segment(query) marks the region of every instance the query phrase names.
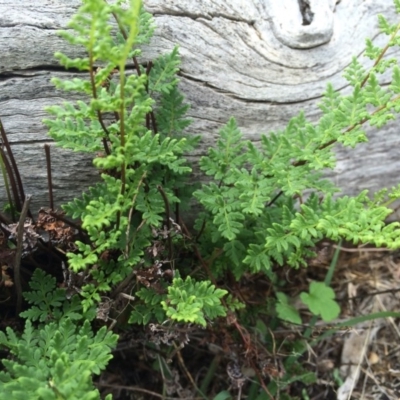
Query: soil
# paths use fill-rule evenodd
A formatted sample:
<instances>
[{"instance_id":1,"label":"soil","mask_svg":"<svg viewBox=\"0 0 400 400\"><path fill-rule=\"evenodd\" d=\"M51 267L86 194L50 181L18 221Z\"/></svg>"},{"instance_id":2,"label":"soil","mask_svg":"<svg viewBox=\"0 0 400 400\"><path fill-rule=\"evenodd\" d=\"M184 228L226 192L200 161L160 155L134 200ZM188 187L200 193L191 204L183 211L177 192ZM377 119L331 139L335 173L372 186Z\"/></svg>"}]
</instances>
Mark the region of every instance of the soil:
<instances>
[{"instance_id":1,"label":"soil","mask_svg":"<svg viewBox=\"0 0 400 400\"><path fill-rule=\"evenodd\" d=\"M301 313L303 325L296 325L284 322L264 311L273 295L271 284L263 275L248 275L236 283L233 278L222 284L229 285L249 307L246 324L240 325L233 314L215 321L204 328L188 325L150 324L145 327L128 325L129 298L120 304L114 303L104 316L94 322L95 327L112 325L121 338L106 371L94 379L103 399L110 392L115 400L151 399L229 399L228 391L233 399L311 399L359 399L388 400L400 398L400 318L385 318L361 321L354 325L337 327L336 322L345 322L355 317L386 311L400 312L400 253L374 248L354 248L342 245L331 284L341 308L341 314L337 320L327 323L315 321L299 300L293 304ZM325 241L316 248L318 256L309 262L308 268L294 270L288 267L276 268L280 281L285 283L281 289L291 298L296 299L302 291L307 291L311 281L324 281L337 246ZM13 272L9 266L13 257L12 251L5 247L3 235L0 239L0 255L2 270L0 297L1 329L11 325L17 331L22 329L23 321L16 317L15 307L16 301ZM22 289L26 290L30 275L36 266L56 276L60 286L66 286L66 277L62 268L63 259L58 252L39 250L32 256L27 249L21 265ZM47 216L42 222L42 228L60 244L71 232L69 227ZM8 357L7 352L2 351L0 357ZM264 388L256 383L261 380ZM306 351L301 352L306 342Z\"/></svg>"},{"instance_id":2,"label":"soil","mask_svg":"<svg viewBox=\"0 0 400 400\"><path fill-rule=\"evenodd\" d=\"M321 341L316 340L331 328L335 329L335 321L328 324L318 321L313 328L308 342L315 342L298 360L299 374L315 373L316 380L309 383L297 381L285 386L280 384L285 374L284 365L293 354L297 342L302 339L312 318L307 310L301 309L304 326L299 326L273 321L266 316L257 316L268 324L275 348L265 362L263 378L267 388L278 388L274 394L254 396L254 381L258 378L246 355L236 355L245 350L235 343L229 343L226 322L216 323L206 329L185 328L183 336L173 340L174 351L166 350L168 346L151 346L145 343L149 339L157 342L156 337L168 331L144 332L126 332L121 335L121 340L107 371L100 376L97 384L104 394L113 393L115 399L213 399L215 395L225 390L230 392L233 399L330 399L356 399L391 400L400 398L400 334L399 319L388 318L362 322L356 325L339 329L332 335ZM333 277L332 284L341 307L340 322L359 316L382 311L400 311L400 253L373 248L352 248L343 246ZM324 281L335 248L334 244L326 243L320 246L317 259L310 261L308 268L296 271L288 268L279 269L281 277L286 280L285 293L294 297L307 288L310 280ZM268 286L259 275L256 289L253 281L241 282L241 293L257 291L258 295L252 294L252 302L258 301L260 296L268 296ZM168 369L172 376L168 380L157 365L161 356L168 361ZM205 381L209 382L207 389L207 396L203 397L195 392ZM346 379L351 381L350 390L344 391ZM251 333L255 342L257 333ZM213 369L211 380L208 374ZM267 339L265 346L270 346Z\"/></svg>"}]
</instances>

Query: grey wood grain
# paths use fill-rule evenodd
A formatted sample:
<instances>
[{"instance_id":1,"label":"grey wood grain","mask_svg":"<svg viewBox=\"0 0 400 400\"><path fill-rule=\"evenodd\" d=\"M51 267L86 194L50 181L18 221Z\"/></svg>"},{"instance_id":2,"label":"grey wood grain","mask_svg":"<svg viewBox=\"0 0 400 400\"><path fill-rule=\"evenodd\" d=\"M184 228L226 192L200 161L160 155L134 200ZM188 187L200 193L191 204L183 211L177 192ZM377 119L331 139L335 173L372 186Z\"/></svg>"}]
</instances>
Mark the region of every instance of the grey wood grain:
<instances>
[{"instance_id":1,"label":"grey wood grain","mask_svg":"<svg viewBox=\"0 0 400 400\"><path fill-rule=\"evenodd\" d=\"M187 133L203 135L202 147L190 157L194 164L216 138L218 130L234 114L247 138L258 141L260 134L283 129L288 120L302 110L310 120L316 121L320 114L316 104L329 81L344 93L349 89L341 73L355 55L367 66L369 61L362 56L366 37L371 37L377 45L385 43L385 37L378 31L377 14L381 12L395 21L396 17L391 0L348 0L337 3L333 0L310 0L313 21L310 25L302 25L311 14L302 14L297 0L228 0L204 0L200 2L191 0L145 0L145 7L155 15L157 30L151 44L144 51L144 60L150 59L179 43L182 59L181 88L191 106L189 114L193 122ZM34 206L47 205L47 186L43 144L50 141L41 120L47 116L43 108L72 97L56 91L50 82L52 76L72 76L60 68L53 56L55 51L61 51L74 56L82 54L79 49L72 48L56 35L57 29L63 29L80 4L79 0L0 0L0 116L6 129L22 174L27 192L32 193ZM338 163L336 171L329 174L347 193L355 193L365 188L373 190L398 183L398 172L400 168L399 143L399 121L394 121L381 130L368 129L370 141L357 147L354 151L337 147ZM54 148L52 159L56 201L58 205L77 196L98 177L88 156ZM5 191L0 177L0 205L5 201Z\"/></svg>"}]
</instances>

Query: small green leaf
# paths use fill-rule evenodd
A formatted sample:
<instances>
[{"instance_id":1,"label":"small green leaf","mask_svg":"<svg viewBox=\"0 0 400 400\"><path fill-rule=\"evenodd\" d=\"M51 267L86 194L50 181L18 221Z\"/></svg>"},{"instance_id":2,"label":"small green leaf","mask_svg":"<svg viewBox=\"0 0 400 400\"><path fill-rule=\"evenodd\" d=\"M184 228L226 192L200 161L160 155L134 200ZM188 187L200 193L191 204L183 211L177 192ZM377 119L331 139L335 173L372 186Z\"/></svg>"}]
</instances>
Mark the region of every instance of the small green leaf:
<instances>
[{"instance_id":1,"label":"small green leaf","mask_svg":"<svg viewBox=\"0 0 400 400\"><path fill-rule=\"evenodd\" d=\"M297 309L291 305L290 306L288 298L284 293L280 292L277 292L276 294L278 301L276 305L276 309L278 317L286 321L297 324L301 324L302 322L301 318Z\"/></svg>"},{"instance_id":2,"label":"small green leaf","mask_svg":"<svg viewBox=\"0 0 400 400\"><path fill-rule=\"evenodd\" d=\"M227 400L232 398L229 392L225 390L220 392L212 399L215 400Z\"/></svg>"},{"instance_id":3,"label":"small green leaf","mask_svg":"<svg viewBox=\"0 0 400 400\"><path fill-rule=\"evenodd\" d=\"M324 321L330 321L338 317L340 313L340 308L337 302L334 300L335 296L333 289L327 286L321 282L312 282L310 285L310 293L301 292L300 297L304 304L306 304L314 315L320 315Z\"/></svg>"}]
</instances>

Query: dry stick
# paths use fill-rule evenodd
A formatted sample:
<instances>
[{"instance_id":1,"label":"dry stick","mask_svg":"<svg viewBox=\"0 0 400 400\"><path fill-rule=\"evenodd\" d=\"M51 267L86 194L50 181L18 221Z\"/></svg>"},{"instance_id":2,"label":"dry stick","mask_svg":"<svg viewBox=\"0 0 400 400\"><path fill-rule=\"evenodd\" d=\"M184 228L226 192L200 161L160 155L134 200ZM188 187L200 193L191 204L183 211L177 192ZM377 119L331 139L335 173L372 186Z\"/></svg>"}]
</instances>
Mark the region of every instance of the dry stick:
<instances>
[{"instance_id":1,"label":"dry stick","mask_svg":"<svg viewBox=\"0 0 400 400\"><path fill-rule=\"evenodd\" d=\"M111 384L103 383L98 383L97 385L101 387L106 387L110 388L123 389L129 391L135 391L145 393L150 395L156 397L160 398L164 400L202 400L201 396L196 398L192 397L188 398L176 397L166 397L162 394L157 393L149 390L134 386L115 385Z\"/></svg>"},{"instance_id":2,"label":"dry stick","mask_svg":"<svg viewBox=\"0 0 400 400\"><path fill-rule=\"evenodd\" d=\"M356 248L348 248L336 245L333 245L333 248L338 249L345 252L354 253L359 252L357 253L364 252L391 252L395 251L393 249L385 248L364 248L360 247Z\"/></svg>"},{"instance_id":3,"label":"dry stick","mask_svg":"<svg viewBox=\"0 0 400 400\"><path fill-rule=\"evenodd\" d=\"M20 275L20 265L22 254L23 242L24 224L29 208L29 204L32 196L28 194L25 198L23 206L17 228L17 247L15 259L14 272L14 280L16 289L17 297L16 313L19 314L21 310L22 300L22 289Z\"/></svg>"},{"instance_id":4,"label":"dry stick","mask_svg":"<svg viewBox=\"0 0 400 400\"><path fill-rule=\"evenodd\" d=\"M51 161L50 148L50 147L47 143L44 146L46 158L47 173L48 183L49 201L51 210L54 210L53 187L52 182Z\"/></svg>"},{"instance_id":5,"label":"dry stick","mask_svg":"<svg viewBox=\"0 0 400 400\"><path fill-rule=\"evenodd\" d=\"M270 399L271 400L275 400L274 396L271 393L268 389L264 382L264 380L259 371L254 361L251 358L250 363L257 376L260 385L264 391Z\"/></svg>"},{"instance_id":6,"label":"dry stick","mask_svg":"<svg viewBox=\"0 0 400 400\"><path fill-rule=\"evenodd\" d=\"M371 297L389 293L393 295L394 295L399 292L400 292L400 288L398 289L390 289L372 292L364 293L355 296L351 296L345 295L342 299L338 300L335 301L346 302L350 300L360 299L364 299L367 297Z\"/></svg>"},{"instance_id":7,"label":"dry stick","mask_svg":"<svg viewBox=\"0 0 400 400\"><path fill-rule=\"evenodd\" d=\"M185 364L179 347L173 342L173 344L175 348L176 354L178 358L179 363L181 366L187 377L191 383L193 387L203 398L203 399L207 399L206 395L205 395L197 385L192 376L188 370Z\"/></svg>"}]
</instances>

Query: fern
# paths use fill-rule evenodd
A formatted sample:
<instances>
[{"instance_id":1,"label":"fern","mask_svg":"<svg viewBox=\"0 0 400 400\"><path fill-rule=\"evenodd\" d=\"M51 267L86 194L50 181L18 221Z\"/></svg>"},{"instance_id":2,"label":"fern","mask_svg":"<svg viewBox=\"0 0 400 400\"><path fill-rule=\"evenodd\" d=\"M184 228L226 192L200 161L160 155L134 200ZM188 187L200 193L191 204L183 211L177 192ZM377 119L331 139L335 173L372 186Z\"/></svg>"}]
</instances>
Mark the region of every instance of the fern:
<instances>
[{"instance_id":1,"label":"fern","mask_svg":"<svg viewBox=\"0 0 400 400\"><path fill-rule=\"evenodd\" d=\"M58 89L76 92L93 97L87 101L81 100L59 106L48 107L47 111L56 118L43 121L49 126L49 134L60 146L77 151L98 152L92 163L101 173L102 182L91 188L80 199L76 199L63 207L70 217L81 219L83 229L87 232L89 241L76 243L77 251L68 253L69 267L76 272L89 268L96 264L101 267L90 270L93 277L99 285L89 284L82 287L85 307L89 307L98 300L101 292L105 292L129 274L130 270L144 255L144 248L136 245L147 246L151 243L152 229L161 227L165 217L166 207L181 203L175 191L185 185L181 178L191 172L183 155L199 141L195 138L188 140L181 134L190 122L183 117L188 108L177 87L177 76L180 60L177 46L172 52L161 55L146 69L140 68L134 73L126 73L125 65L140 55L141 51L137 46L148 42L154 30L153 19L142 8L139 1L131 1L126 9L118 2L112 5L100 0L91 0L84 3L69 24L70 31L60 33L69 43L83 47L87 53L86 57L72 59L60 53L55 54L62 65L68 68L77 68L88 73L87 79L52 80ZM100 259L105 252L117 254L117 262L112 270ZM161 108L160 117L154 117L154 111ZM118 29L109 23L112 18L116 20ZM159 103L151 97L159 95ZM111 113L115 119L104 118ZM160 187L166 197L162 197Z\"/></svg>"},{"instance_id":2,"label":"fern","mask_svg":"<svg viewBox=\"0 0 400 400\"><path fill-rule=\"evenodd\" d=\"M69 302L65 302L66 294L66 290L56 287L56 279L46 274L40 269L36 269L33 274L30 282L31 292L24 292L24 298L31 304L31 308L21 313L22 317L35 321L46 322L54 320L59 320L66 317L72 320L80 320L86 317L90 319L90 310L88 314L82 315L81 310L81 305L78 296L73 296Z\"/></svg>"},{"instance_id":3,"label":"fern","mask_svg":"<svg viewBox=\"0 0 400 400\"><path fill-rule=\"evenodd\" d=\"M143 325L147 325L151 321L155 320L156 322L161 323L166 320L166 315L160 303L166 298L166 295L158 293L153 289L147 288L142 288L135 293L144 303L135 305L132 311L130 316L129 323ZM163 285L164 288L167 285Z\"/></svg>"},{"instance_id":4,"label":"fern","mask_svg":"<svg viewBox=\"0 0 400 400\"><path fill-rule=\"evenodd\" d=\"M207 326L212 321L225 318L238 332L249 354L256 354L242 324L247 325L256 313L274 314L267 302L256 306L237 300L233 281L257 280L260 273L264 274L277 298L275 312L282 318L296 323L300 320L272 268L285 265L295 268L306 266L316 244L324 238L396 248L400 246L400 223L384 223L391 210L387 207L400 196L399 187L379 192L373 198L365 191L356 196L340 196L340 189L324 177L325 171L336 166L335 145L354 146L367 140L364 125L382 127L400 111L400 71L395 59L386 56L387 48L400 45L398 29L379 16L381 31L389 37L387 47L380 48L367 41L365 55L375 62L368 71L357 58L353 58L344 74L352 92L343 95L329 84L319 105L322 115L317 123L309 122L303 112L292 118L283 130L261 135L257 145L245 140L235 119L231 118L220 131L216 143L200 161L200 169L210 180L194 188L191 168L186 161L187 154L197 146L199 138L186 132L191 120L185 117L189 109L178 87L179 56L177 47L145 65L139 65L140 45L149 42L154 30L153 20L137 0L121 1L85 0L62 37L86 53L75 60L58 52L56 56L65 68L75 68L87 74L85 79L52 80L58 89L75 92L81 100L47 108L52 118L45 120L51 136L58 145L76 151L91 153L101 181L63 207L69 216L80 220L81 235L66 256L70 272L88 274L71 300L66 300L66 289L56 287L56 281L38 270L33 274L30 292L23 295L32 307L21 314L27 320L21 337L10 329L0 335L0 344L9 349L14 358L3 362L5 369L0 375L5 388L4 397L21 398L28 389L34 398L99 398L91 377L105 368L117 338L103 328L94 333L89 322L94 316L95 306L106 296L113 297L118 290L130 289L129 323L147 326L151 323ZM322 284L313 284L302 296L312 313L325 319L334 318L338 312L333 291ZM195 200L202 207L192 230L186 227L180 212ZM390 85L382 85L382 74L393 76Z\"/></svg>"},{"instance_id":5,"label":"fern","mask_svg":"<svg viewBox=\"0 0 400 400\"><path fill-rule=\"evenodd\" d=\"M384 204L371 203L365 191L354 198L332 198L340 190L325 179L320 172L327 168L334 168L336 161L332 146L337 142L353 147L367 139L362 127L366 122L373 126L381 127L394 117L394 112L399 110L398 98L400 75L397 65L393 67L393 80L389 88L381 85L379 78L395 62L390 58L386 60L379 56L385 52L385 48L373 49L367 46L366 56L381 59L371 71L366 71L355 57L343 75L354 88L351 94L342 96L329 84L320 105L323 115L317 124L310 124L302 113L292 119L283 131L261 136L261 146L257 148L251 143L243 139L235 121L231 119L221 131L216 145L200 162L201 169L218 183L211 182L193 193L210 215L210 222L215 226L214 234L203 237L205 249L214 243L225 250L223 258L216 265L234 265L235 276L239 278L246 270L246 264L252 272L262 271L267 272L275 262L281 265L285 263L297 268L306 264L305 259L313 254L309 249L322 238L337 240L341 238L358 243L370 243L396 249L400 243L396 237L400 226L396 223L385 226L383 221L392 211L385 206L398 197L398 192L386 193L381 200ZM384 18L380 18L380 25L385 34L390 35L397 32L397 28L388 24ZM309 197L303 204L287 206L289 199ZM242 235L247 226L252 226L252 232Z\"/></svg>"},{"instance_id":6,"label":"fern","mask_svg":"<svg viewBox=\"0 0 400 400\"><path fill-rule=\"evenodd\" d=\"M153 73L150 75L149 84L149 88L150 92L154 92L163 93L169 94L176 86L178 82L176 75L179 69L180 61L178 52L178 48L179 47L175 46L171 53L160 56L155 60L154 60L152 69Z\"/></svg>"},{"instance_id":7,"label":"fern","mask_svg":"<svg viewBox=\"0 0 400 400\"><path fill-rule=\"evenodd\" d=\"M226 310L222 305L220 299L228 292L224 290L215 288L209 281L195 282L191 277L187 277L185 281L181 277L176 277L173 281L172 285L168 287L168 294L166 300L162 301L161 304L168 317L179 322L185 322L196 323L206 327L206 318L213 319L217 317L226 315Z\"/></svg>"},{"instance_id":8,"label":"fern","mask_svg":"<svg viewBox=\"0 0 400 400\"><path fill-rule=\"evenodd\" d=\"M110 351L116 345L117 335L107 332L106 327L101 328L97 333L93 332L90 323L94 316L93 309L88 312L83 312L81 302L77 296L73 296L70 301L66 300L65 289L56 288L55 279L47 275L38 268L34 273L30 282L31 292L24 293L25 298L34 306L21 314L26 319L25 328L21 336L17 335L11 328L7 328L5 333L0 331L0 346L7 348L13 356L12 360L3 359L4 370L0 372L0 381L2 385L0 400L9 398L18 399L26 398L26 391L29 390L29 399L100 399L100 393L93 388L92 375L98 374L104 369L111 358ZM47 323L35 327L32 322L37 320Z\"/></svg>"},{"instance_id":9,"label":"fern","mask_svg":"<svg viewBox=\"0 0 400 400\"><path fill-rule=\"evenodd\" d=\"M5 370L0 372L0 382L2 382L2 391L0 398L5 399L9 398L18 399L26 398L26 391L29 390L30 399L100 399L100 393L93 388L92 374L98 374L104 369L111 357L110 349L116 345L117 336L107 331L105 326L94 335L91 330L89 321L85 321L80 329L68 318L63 318L59 323L53 322L47 324L41 329L35 329L30 320L27 320L23 335L19 339L9 327L6 335L0 331L0 345L9 348L14 360L2 360ZM111 399L111 395L106 398Z\"/></svg>"}]
</instances>

